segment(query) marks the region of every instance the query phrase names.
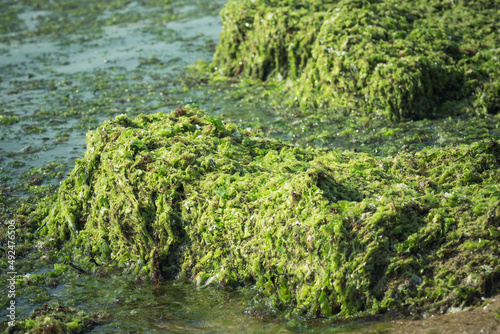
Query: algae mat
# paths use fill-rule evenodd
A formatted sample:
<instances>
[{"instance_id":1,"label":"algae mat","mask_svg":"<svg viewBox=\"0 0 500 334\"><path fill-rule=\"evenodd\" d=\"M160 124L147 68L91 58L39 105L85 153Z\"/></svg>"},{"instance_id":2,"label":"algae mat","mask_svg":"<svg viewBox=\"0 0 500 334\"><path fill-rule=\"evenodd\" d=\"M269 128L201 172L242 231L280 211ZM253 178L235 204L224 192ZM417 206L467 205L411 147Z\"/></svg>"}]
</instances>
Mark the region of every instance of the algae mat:
<instances>
[{"instance_id":1,"label":"algae mat","mask_svg":"<svg viewBox=\"0 0 500 334\"><path fill-rule=\"evenodd\" d=\"M170 277L193 279L201 286L255 284L258 292L254 305L256 309L282 310L293 316L330 316L349 317L403 307L413 312L436 311L472 304L482 297L499 292L500 187L499 180L500 142L490 141L441 149L429 148L417 153L402 153L385 159L367 154L327 149L299 148L209 116L202 111L187 106L178 108L171 114L161 113L133 118L122 115L87 134L87 151L61 186L54 206L41 229L48 243L63 245L72 251L72 261L89 270L102 270L103 266L117 267L130 274L158 279Z\"/></svg>"},{"instance_id":2,"label":"algae mat","mask_svg":"<svg viewBox=\"0 0 500 334\"><path fill-rule=\"evenodd\" d=\"M340 108L350 110L354 113L384 115L391 119L419 119L459 113L498 113L500 109L500 70L498 59L500 43L498 24L500 17L498 1L453 1L431 0L422 1L370 0L289 1L285 0L257 1L250 0L238 1L228 1L221 14L224 29L212 63L218 75L251 77L262 80L275 79L282 82L281 90L287 93L289 102L308 110L323 108L330 111Z\"/></svg>"}]
</instances>

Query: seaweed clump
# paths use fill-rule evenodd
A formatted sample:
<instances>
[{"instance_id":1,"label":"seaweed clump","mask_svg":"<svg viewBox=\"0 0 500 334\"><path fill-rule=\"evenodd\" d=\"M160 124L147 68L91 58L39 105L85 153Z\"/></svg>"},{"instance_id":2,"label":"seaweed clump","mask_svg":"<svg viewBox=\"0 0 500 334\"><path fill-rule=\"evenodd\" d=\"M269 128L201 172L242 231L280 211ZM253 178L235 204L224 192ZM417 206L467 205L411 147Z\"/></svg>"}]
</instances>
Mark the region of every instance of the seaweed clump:
<instances>
[{"instance_id":1,"label":"seaweed clump","mask_svg":"<svg viewBox=\"0 0 500 334\"><path fill-rule=\"evenodd\" d=\"M98 264L118 267L128 273L157 279L175 276L195 280L199 286L256 284L258 305L288 312L294 316L331 316L348 317L402 307L413 312L439 311L471 304L500 291L500 268L498 243L500 239L500 144L494 141L444 148L429 148L417 153L402 153L386 158L345 151L301 148L248 131L189 107L180 107L171 114L159 113L132 119L122 115L87 134L88 150L61 186L56 203L41 229L46 238L66 245L73 260L90 269Z\"/></svg>"},{"instance_id":2,"label":"seaweed clump","mask_svg":"<svg viewBox=\"0 0 500 334\"><path fill-rule=\"evenodd\" d=\"M298 1L245 1L229 1L221 13L224 29L212 63L218 72L227 76L245 76L263 80L273 77L279 80L289 78L283 89L288 90L290 100L304 109L326 108L385 115L390 119L419 119L465 111L480 113L495 113L500 112L498 51L500 43L497 24L500 18L496 1L466 2L453 2L436 0L403 2L395 0L372 0L312 2L308 4Z\"/></svg>"},{"instance_id":3,"label":"seaweed clump","mask_svg":"<svg viewBox=\"0 0 500 334\"><path fill-rule=\"evenodd\" d=\"M73 334L86 333L90 331L95 327L99 325L99 314L87 315L82 311L78 311L72 308L62 306L57 303L53 303L49 305L47 304L40 308L35 308L28 319L23 320L17 323L13 327L9 327L6 333L18 333L33 334L37 333L56 334Z\"/></svg>"}]
</instances>

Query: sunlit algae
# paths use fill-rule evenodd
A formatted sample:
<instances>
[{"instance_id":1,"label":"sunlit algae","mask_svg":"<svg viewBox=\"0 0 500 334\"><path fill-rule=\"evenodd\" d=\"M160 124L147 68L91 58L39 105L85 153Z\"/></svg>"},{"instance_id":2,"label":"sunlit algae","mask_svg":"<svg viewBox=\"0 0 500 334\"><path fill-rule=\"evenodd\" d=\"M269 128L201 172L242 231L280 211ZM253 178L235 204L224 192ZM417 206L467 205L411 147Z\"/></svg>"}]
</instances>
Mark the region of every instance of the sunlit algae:
<instances>
[{"instance_id":1,"label":"sunlit algae","mask_svg":"<svg viewBox=\"0 0 500 334\"><path fill-rule=\"evenodd\" d=\"M179 108L171 114L161 113L131 119L122 115L87 134L87 151L60 188L57 200L41 231L50 240L70 247L74 261L120 268L126 273L158 279L177 276L195 280L200 286L254 284L263 305L288 312L293 316L351 316L382 311L401 306L414 311L445 311L448 307L468 305L482 297L499 292L500 272L498 243L500 239L500 144L494 140L454 147L425 149L418 153L402 153L383 158L361 153L328 149L300 148L227 123L188 106Z\"/></svg>"}]
</instances>

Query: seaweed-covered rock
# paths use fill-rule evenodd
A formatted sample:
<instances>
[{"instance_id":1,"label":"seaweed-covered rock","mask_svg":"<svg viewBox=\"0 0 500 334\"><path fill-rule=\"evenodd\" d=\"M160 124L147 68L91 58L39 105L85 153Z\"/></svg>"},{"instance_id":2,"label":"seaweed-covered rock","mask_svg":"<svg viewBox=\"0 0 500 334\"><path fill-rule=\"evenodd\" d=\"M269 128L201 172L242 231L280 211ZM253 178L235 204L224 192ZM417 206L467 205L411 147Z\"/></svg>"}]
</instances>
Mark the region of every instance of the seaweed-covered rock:
<instances>
[{"instance_id":1,"label":"seaweed-covered rock","mask_svg":"<svg viewBox=\"0 0 500 334\"><path fill-rule=\"evenodd\" d=\"M228 1L221 14L224 27L213 63L219 73L230 76L243 75L263 80L271 77L296 79L289 96L304 108L326 107L334 110L339 107L358 112L384 114L391 119L416 119L465 110L481 113L497 113L500 109L498 90L500 73L498 54L500 39L496 22L500 19L497 2L491 1L458 3L437 0L400 2L396 0L345 0L306 4L290 1L244 1ZM290 88L290 81L284 89Z\"/></svg>"},{"instance_id":2,"label":"seaweed-covered rock","mask_svg":"<svg viewBox=\"0 0 500 334\"><path fill-rule=\"evenodd\" d=\"M259 297L266 305L300 315L350 316L404 306L416 311L439 310L472 303L480 298L500 291L500 185L500 144L494 141L447 148L430 148L418 153L402 153L386 159L353 152L296 147L278 140L264 138L189 107L182 107L170 114L160 113L131 119L122 115L89 133L87 151L61 186L57 201L41 230L48 239L66 241L75 261L95 261L121 267L126 272L163 277L182 276L196 280L201 287L210 284L256 284Z\"/></svg>"},{"instance_id":3,"label":"seaweed-covered rock","mask_svg":"<svg viewBox=\"0 0 500 334\"><path fill-rule=\"evenodd\" d=\"M31 314L29 318L16 323L14 327L9 327L6 333L12 333L35 334L41 333L52 334L73 334L86 333L90 331L95 327L99 325L99 319L100 315L96 314L91 315L87 315L82 311L78 311L72 308L62 306L57 303L53 303L50 305L45 304L40 308L36 308Z\"/></svg>"}]
</instances>

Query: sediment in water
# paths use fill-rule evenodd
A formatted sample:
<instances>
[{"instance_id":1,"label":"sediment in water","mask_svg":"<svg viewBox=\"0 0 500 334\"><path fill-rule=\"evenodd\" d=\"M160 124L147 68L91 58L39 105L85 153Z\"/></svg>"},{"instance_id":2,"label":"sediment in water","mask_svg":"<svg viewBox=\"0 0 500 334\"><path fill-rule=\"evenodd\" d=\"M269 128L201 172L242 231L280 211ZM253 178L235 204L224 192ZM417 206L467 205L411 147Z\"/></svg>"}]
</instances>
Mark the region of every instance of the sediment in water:
<instances>
[{"instance_id":1,"label":"sediment in water","mask_svg":"<svg viewBox=\"0 0 500 334\"><path fill-rule=\"evenodd\" d=\"M373 313L402 306L413 311L440 311L473 303L482 297L500 292L500 268L498 243L500 239L500 143L493 141L444 148L429 148L417 153L401 153L385 158L355 152L296 147L222 121L190 107L180 107L171 114L159 113L132 119L122 115L87 134L87 151L60 188L57 200L41 230L48 242L64 244L71 253L71 260L90 270L95 265L121 268L132 275L193 278L199 286L253 284L257 287L259 305L288 312L295 316L354 316L364 313Z\"/></svg>"}]
</instances>

